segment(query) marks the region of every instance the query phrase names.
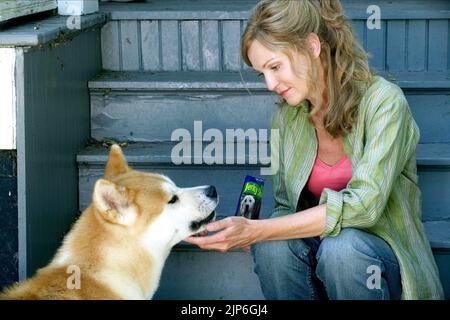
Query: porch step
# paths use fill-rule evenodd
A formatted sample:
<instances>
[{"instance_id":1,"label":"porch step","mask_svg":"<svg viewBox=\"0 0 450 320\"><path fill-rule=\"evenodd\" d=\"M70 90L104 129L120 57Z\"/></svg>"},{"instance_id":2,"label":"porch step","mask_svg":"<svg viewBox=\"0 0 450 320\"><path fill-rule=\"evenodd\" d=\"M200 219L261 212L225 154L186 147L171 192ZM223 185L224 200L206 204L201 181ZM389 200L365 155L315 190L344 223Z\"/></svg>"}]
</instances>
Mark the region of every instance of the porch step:
<instances>
[{"instance_id":1,"label":"porch step","mask_svg":"<svg viewBox=\"0 0 450 320\"><path fill-rule=\"evenodd\" d=\"M224 253L199 249L189 244L182 244L175 247L169 256L162 274L159 288L153 299L165 299L216 300L226 299L233 300L259 300L264 299L257 276L253 271L254 267L253 259L250 253L240 250L236 250ZM440 274L441 281L443 285L446 299L450 299L450 276L448 272L450 265L450 221L432 221L423 223L429 239Z\"/></svg>"},{"instance_id":2,"label":"porch step","mask_svg":"<svg viewBox=\"0 0 450 320\"><path fill-rule=\"evenodd\" d=\"M153 299L158 300L175 300L179 299L200 300L264 300L257 275L254 272L254 262L250 252L245 251L241 249L235 249L224 253L208 250L204 250L192 244L183 241L174 247L167 260L161 276L160 285ZM217 216L215 220L221 220L226 216Z\"/></svg>"},{"instance_id":3,"label":"porch step","mask_svg":"<svg viewBox=\"0 0 450 320\"><path fill-rule=\"evenodd\" d=\"M178 129L186 129L196 140L194 122L201 119L201 136L207 129L216 129L225 136L226 129L268 129L277 98L266 90L263 79L258 78L243 62L240 56L240 37L244 30L251 9L258 0L168 0L129 4L101 3L101 11L109 16L109 21L102 30L102 46L103 68L114 72L104 72L89 82L91 97L91 135L96 140L109 139L131 143L123 149L132 168L145 171L154 171L166 174L182 187L204 184L216 184L221 199L217 212L222 216L233 215L244 176L248 174L266 178L262 212L263 219L273 208L271 177L258 175L267 158L259 157L251 164L248 149L243 164L237 164L236 157L225 152L228 143L224 143L225 164L209 166L204 163L214 159L203 157L204 143L198 155L193 146L189 165L174 165L171 155L172 149L178 143L170 142L172 133ZM380 29L369 30L367 26L369 0L342 0L343 6L361 43L372 56L369 64L388 80L398 83L405 93L421 132L421 143L418 147L417 160L423 203L423 220L439 267L447 298L450 298L450 250L448 245L450 200L446 193L450 188L450 76L448 72L450 4L447 0L395 2L383 0L376 4L382 12ZM183 242L175 247L167 262L155 299L263 299L258 280L253 272L253 262L249 253L238 250L226 253L205 251ZM80 209L90 201L93 183L102 176L108 153L106 148L90 146L78 155L80 186ZM252 143L267 143L262 136L249 137Z\"/></svg>"},{"instance_id":4,"label":"porch step","mask_svg":"<svg viewBox=\"0 0 450 320\"><path fill-rule=\"evenodd\" d=\"M213 71L207 72L196 71L188 72L166 72L162 71L144 72L109 71L105 70L89 82L89 88L100 90L129 90L133 91L138 90L157 90L174 91L182 89L199 90L246 90L244 89L267 91L266 86L262 78L258 77L256 73L251 70L244 72L217 72ZM450 86L450 71L434 72L395 72L381 71L379 74L404 89L449 90Z\"/></svg>"},{"instance_id":5,"label":"porch step","mask_svg":"<svg viewBox=\"0 0 450 320\"><path fill-rule=\"evenodd\" d=\"M264 299L257 276L253 271L254 267L253 259L250 253L242 250L235 250L224 253L204 250L187 243L183 242L174 248L167 261L161 277L160 286L153 299L166 299L219 300L223 299L238 300L257 300ZM446 221L432 221L424 222L425 229L431 244L444 289L446 299L450 299L450 276L448 272L450 265L450 219Z\"/></svg>"},{"instance_id":6,"label":"porch step","mask_svg":"<svg viewBox=\"0 0 450 320\"><path fill-rule=\"evenodd\" d=\"M241 300L264 299L257 276L253 271L253 261L250 253L240 250L235 250L226 253L204 250L185 242L180 242L172 251L166 263L155 299L199 299L203 300L232 299ZM233 214L245 175L248 174L263 177L265 181L261 213L262 218L266 218L273 207L271 176L260 176L261 159L257 159L257 164L249 164L250 156L248 149L244 158L246 164L237 165L235 158L228 157L228 162L235 164L209 166L204 163L213 160L207 157L192 156L191 163L203 161L204 164L181 165L177 166L172 163L171 151L175 143L171 142L159 143L137 143L122 147L130 166L137 170L157 172L168 175L180 186L184 187L207 184L213 184L217 187L220 199L218 210L218 220ZM450 144L418 144L417 159L419 171L420 185L423 195L423 215L424 225L438 265L446 293L446 297L450 299L450 277L447 271L450 264L450 211L450 199L446 194L450 187ZM108 155L109 149L102 146L91 146L80 152L77 158L79 166L79 175L80 209L84 209L91 200L92 190L95 181L102 176ZM261 158L264 163L269 158Z\"/></svg>"},{"instance_id":7,"label":"porch step","mask_svg":"<svg viewBox=\"0 0 450 320\"><path fill-rule=\"evenodd\" d=\"M247 69L240 56L240 37L243 32L252 7L256 4L258 0L193 0L187 1L167 0L131 4L103 3L99 9L110 16L109 22L102 30L102 52L104 69L119 71L240 71ZM367 12L372 1L342 0L343 8L363 46L372 54L371 65L378 70L413 71L441 71L447 69L448 43L448 22L450 18L450 3L445 0L430 0L425 3L420 1L395 2L386 0L378 1L376 5L382 13L379 28L367 29L368 18L373 14Z\"/></svg>"},{"instance_id":8,"label":"porch step","mask_svg":"<svg viewBox=\"0 0 450 320\"><path fill-rule=\"evenodd\" d=\"M194 134L194 121L201 121L201 130L218 129L225 136L226 129L249 128L256 130L270 128L270 119L276 108L277 96L266 90L264 82L252 72L104 72L89 82L91 101L91 136L98 140L108 139L136 142L170 141L172 133L178 129L185 129ZM410 104L411 109L421 131L421 143L450 143L450 72L391 72L379 74L386 79L398 84L403 90Z\"/></svg>"},{"instance_id":9,"label":"porch step","mask_svg":"<svg viewBox=\"0 0 450 320\"><path fill-rule=\"evenodd\" d=\"M253 271L254 266L253 259L250 253L240 250L236 250L224 253L198 249L181 249L176 247L169 256L164 267L160 282L160 286L155 294L154 299L164 299L215 300L262 300L264 299L257 276Z\"/></svg>"},{"instance_id":10,"label":"porch step","mask_svg":"<svg viewBox=\"0 0 450 320\"><path fill-rule=\"evenodd\" d=\"M177 72L173 73L110 73L99 77L89 82L91 97L91 131L92 137L98 140L109 138L125 141L170 141L172 133L178 129L185 129L194 134L194 121L201 121L203 131L212 128L220 130L224 136L227 128L246 128L250 127L256 130L270 128L270 118L275 108L276 97L270 94L259 84L254 75L234 73L208 72Z\"/></svg>"},{"instance_id":11,"label":"porch step","mask_svg":"<svg viewBox=\"0 0 450 320\"><path fill-rule=\"evenodd\" d=\"M182 164L178 165L173 164L171 154L176 142L163 142L159 143L134 143L122 148L131 167L143 171L159 172L167 175L178 185L182 187L209 184L213 184L217 187L220 198L219 205L217 209L218 215L227 216L234 214L244 177L248 174L264 178L265 182L261 212L261 217L267 217L274 205L272 194L272 181L271 176L261 174L261 169L268 166L270 149L264 157L255 157L249 150L249 143L245 149L245 156L240 158L240 163L234 155L224 153L225 159L223 164L206 165L215 161L210 156L192 155L191 165ZM423 221L438 221L450 219L450 198L447 193L450 188L450 143L446 144L418 144L417 159L420 188L422 192ZM102 146L91 146L80 152L77 158L79 169L79 178L80 210L84 210L90 202L94 183L98 178L102 177L109 150ZM236 143L225 141L223 149L232 148L237 149ZM200 150L204 150L205 145Z\"/></svg>"},{"instance_id":12,"label":"porch step","mask_svg":"<svg viewBox=\"0 0 450 320\"><path fill-rule=\"evenodd\" d=\"M142 3L135 3L131 6L125 3L101 3L100 7L100 11L109 14L111 19L116 20L124 20L139 19L144 20L165 19L170 20L181 19L185 20L200 19L247 19L253 6L259 1L257 0L227 0L225 4L222 0L165 0L164 2L154 1L150 1ZM400 4L387 0L377 1L377 5L386 10L383 14L383 19L418 19L426 17L432 19L442 19L450 16L450 7L445 0L432 1L434 6L418 1L410 1ZM341 0L347 16L352 19L367 19L367 5L368 1L354 0Z\"/></svg>"},{"instance_id":13,"label":"porch step","mask_svg":"<svg viewBox=\"0 0 450 320\"><path fill-rule=\"evenodd\" d=\"M270 177L261 175L261 168L266 167L270 160L268 156L259 158L249 153L248 144L244 156L240 158L225 153L225 149L235 148L234 154L237 154L238 144L224 144L224 158L223 164L208 165L204 163L211 163L215 160L209 156L195 155L192 147L193 155L184 159L190 159L192 165L175 165L172 161L171 152L176 143L172 142L164 143L142 143L130 144L122 149L130 166L136 170L156 172L168 175L179 187L188 187L211 184L215 185L218 191L220 201L216 210L218 215L227 216L234 214L241 189L246 175L256 176L265 179L261 212L261 216L264 217L269 214L274 205L272 195L272 181ZM80 210L84 210L90 203L95 181L103 176L109 150L105 147L91 146L82 151L77 157L79 172L79 204Z\"/></svg>"},{"instance_id":14,"label":"porch step","mask_svg":"<svg viewBox=\"0 0 450 320\"><path fill-rule=\"evenodd\" d=\"M440 251L442 250L450 252L450 213L446 220L428 221L424 222L424 226L432 247L436 251Z\"/></svg>"},{"instance_id":15,"label":"porch step","mask_svg":"<svg viewBox=\"0 0 450 320\"><path fill-rule=\"evenodd\" d=\"M34 15L27 18L27 22L18 24L12 23L6 28L0 28L0 46L10 47L19 46L33 46L42 45L52 41L56 41L58 46L63 40L67 40L72 38L80 32L78 31L96 27L100 28L106 23L107 17L105 13L94 13L92 14L80 16L76 28L70 28L70 23L68 27L68 16L52 16L43 18L39 15Z\"/></svg>"},{"instance_id":16,"label":"porch step","mask_svg":"<svg viewBox=\"0 0 450 320\"><path fill-rule=\"evenodd\" d=\"M417 160L419 179L419 184L422 194L423 220L439 221L450 217L450 199L449 195L450 185L450 143L437 143L433 144L419 144L417 148Z\"/></svg>"}]
</instances>

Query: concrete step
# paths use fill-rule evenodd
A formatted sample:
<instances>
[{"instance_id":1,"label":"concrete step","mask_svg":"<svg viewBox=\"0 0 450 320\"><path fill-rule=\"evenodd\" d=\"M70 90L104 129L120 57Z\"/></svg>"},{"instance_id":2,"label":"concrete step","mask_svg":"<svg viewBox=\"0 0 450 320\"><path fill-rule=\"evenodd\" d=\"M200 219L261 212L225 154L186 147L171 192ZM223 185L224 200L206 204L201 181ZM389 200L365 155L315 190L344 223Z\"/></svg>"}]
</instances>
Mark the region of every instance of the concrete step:
<instances>
[{"instance_id":1,"label":"concrete step","mask_svg":"<svg viewBox=\"0 0 450 320\"><path fill-rule=\"evenodd\" d=\"M185 129L194 136L194 121L201 121L201 130L217 129L225 136L227 129L252 129L257 130L270 128L270 117L276 109L277 96L266 89L264 81L253 72L105 72L92 79L89 83L91 99L91 135L96 140L111 139L135 142L170 141L175 129ZM450 72L398 72L396 73L380 73L387 79L399 85L404 91L421 132L421 143L450 142ZM196 139L204 139L201 132ZM259 135L258 140L264 139Z\"/></svg>"},{"instance_id":2,"label":"concrete step","mask_svg":"<svg viewBox=\"0 0 450 320\"><path fill-rule=\"evenodd\" d=\"M214 164L214 158L201 151L206 149L207 144L203 144L195 154L192 146L191 164L174 165L172 151L177 142L167 142L165 143L136 143L123 147L124 152L131 167L138 170L158 172L168 175L181 187L209 184L213 184L217 187L220 198L220 202L217 211L219 215L227 216L234 214L238 199L245 175L253 175L265 179L265 184L261 212L262 217L267 217L274 205L272 194L272 181L271 176L261 174L261 168L269 167L269 160L270 150L266 144L268 151L260 157L251 150L250 143L239 144L231 142L223 144L224 156L223 164ZM422 192L423 216L423 221L436 221L450 218L450 198L447 193L450 188L450 144L418 144L417 156L419 183ZM77 157L79 169L79 180L80 210L84 210L90 202L93 188L95 181L102 176L108 153L108 148L93 145L83 150ZM245 155L239 158L236 157L238 147L244 147ZM224 151L235 149L234 155ZM260 144L257 149L263 149L264 144ZM190 158L186 157L186 161Z\"/></svg>"},{"instance_id":3,"label":"concrete step","mask_svg":"<svg viewBox=\"0 0 450 320\"><path fill-rule=\"evenodd\" d=\"M188 1L168 0L128 4L114 3L105 3L100 6L100 10L109 15L109 23L102 29L102 44L103 66L107 70L124 71L238 71L247 69L240 56L240 37L243 32L252 7L256 4L258 0L192 0ZM363 46L372 54L371 65L379 70L430 71L447 70L446 59L448 55L448 23L450 16L450 4L445 0L414 1L398 2L385 0L377 1L376 5L380 12L380 26L366 27L374 11L367 11L373 3L372 1L343 0L342 3L346 14Z\"/></svg>"}]
</instances>

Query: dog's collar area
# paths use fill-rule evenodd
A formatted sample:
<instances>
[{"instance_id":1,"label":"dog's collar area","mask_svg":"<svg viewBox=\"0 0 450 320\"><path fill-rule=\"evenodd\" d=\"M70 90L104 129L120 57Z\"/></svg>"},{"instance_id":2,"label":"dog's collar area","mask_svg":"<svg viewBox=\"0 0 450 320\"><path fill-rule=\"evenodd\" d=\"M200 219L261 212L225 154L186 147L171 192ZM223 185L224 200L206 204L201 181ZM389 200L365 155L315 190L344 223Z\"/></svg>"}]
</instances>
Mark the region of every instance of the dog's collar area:
<instances>
[{"instance_id":1,"label":"dog's collar area","mask_svg":"<svg viewBox=\"0 0 450 320\"><path fill-rule=\"evenodd\" d=\"M214 219L216 213L214 209L207 217L199 221L193 221L190 226L191 231L195 232L196 231L202 226L210 222Z\"/></svg>"}]
</instances>

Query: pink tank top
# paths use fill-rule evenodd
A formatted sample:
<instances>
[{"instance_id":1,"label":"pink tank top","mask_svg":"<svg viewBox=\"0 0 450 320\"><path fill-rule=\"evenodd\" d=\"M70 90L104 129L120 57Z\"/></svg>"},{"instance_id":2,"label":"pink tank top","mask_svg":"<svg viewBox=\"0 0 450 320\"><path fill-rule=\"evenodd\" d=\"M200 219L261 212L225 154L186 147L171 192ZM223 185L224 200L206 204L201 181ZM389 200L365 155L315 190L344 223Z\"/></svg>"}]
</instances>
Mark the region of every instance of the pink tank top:
<instances>
[{"instance_id":1,"label":"pink tank top","mask_svg":"<svg viewBox=\"0 0 450 320\"><path fill-rule=\"evenodd\" d=\"M350 180L352 176L352 171L351 162L345 154L334 166L330 166L320 160L318 156L317 156L311 173L307 185L308 189L312 192L317 199L320 199L321 194L324 188L328 188L335 191L339 191L345 188Z\"/></svg>"}]
</instances>

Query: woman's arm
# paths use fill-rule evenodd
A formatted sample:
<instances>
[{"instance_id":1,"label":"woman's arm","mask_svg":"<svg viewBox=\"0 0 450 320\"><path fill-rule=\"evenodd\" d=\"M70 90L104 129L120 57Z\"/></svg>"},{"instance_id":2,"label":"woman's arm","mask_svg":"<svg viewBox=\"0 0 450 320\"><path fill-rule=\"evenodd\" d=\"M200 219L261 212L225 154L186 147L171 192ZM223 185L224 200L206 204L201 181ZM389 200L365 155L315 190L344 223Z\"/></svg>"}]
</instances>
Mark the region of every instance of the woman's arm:
<instances>
[{"instance_id":1,"label":"woman's arm","mask_svg":"<svg viewBox=\"0 0 450 320\"><path fill-rule=\"evenodd\" d=\"M284 240L289 239L304 238L322 235L325 229L326 217L326 205L323 204L292 214L274 218L261 220L257 221L259 225L258 227L259 231L257 241L272 240Z\"/></svg>"},{"instance_id":2,"label":"woman's arm","mask_svg":"<svg viewBox=\"0 0 450 320\"><path fill-rule=\"evenodd\" d=\"M275 139L271 139L272 163L278 163L278 170L273 176L273 192L275 203L275 207L269 216L275 216L282 215L279 217L261 220L251 220L241 217L229 217L222 220L211 223L206 226L208 231L217 232L215 235L204 237L189 237L184 241L195 244L205 249L210 249L224 251L239 247L244 248L259 241L288 239L308 237L321 235L325 231L326 215L326 206L323 205L296 213L289 202L284 180L285 174L284 170L283 147L283 126L286 110L290 107L286 105L280 107L274 114L272 118L272 129L279 130L280 142Z\"/></svg>"},{"instance_id":3,"label":"woman's arm","mask_svg":"<svg viewBox=\"0 0 450 320\"><path fill-rule=\"evenodd\" d=\"M244 248L249 246L254 243L267 240L281 240L319 236L324 232L326 219L326 205L321 205L306 210L284 216L260 220L252 220L241 217L230 217L211 223L206 226L207 231L218 233L205 237L189 237L184 241L195 244L204 249L218 250L224 252L236 248Z\"/></svg>"}]
</instances>

